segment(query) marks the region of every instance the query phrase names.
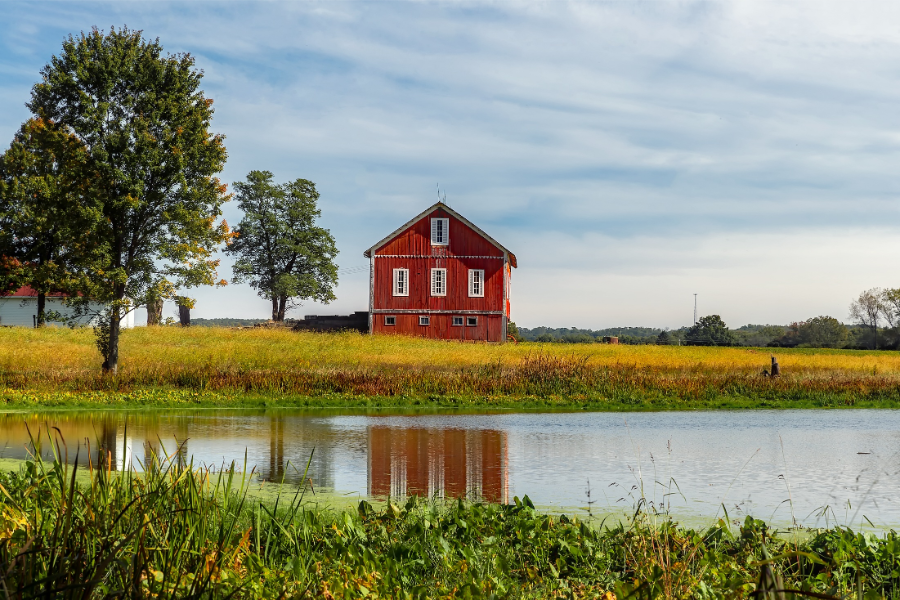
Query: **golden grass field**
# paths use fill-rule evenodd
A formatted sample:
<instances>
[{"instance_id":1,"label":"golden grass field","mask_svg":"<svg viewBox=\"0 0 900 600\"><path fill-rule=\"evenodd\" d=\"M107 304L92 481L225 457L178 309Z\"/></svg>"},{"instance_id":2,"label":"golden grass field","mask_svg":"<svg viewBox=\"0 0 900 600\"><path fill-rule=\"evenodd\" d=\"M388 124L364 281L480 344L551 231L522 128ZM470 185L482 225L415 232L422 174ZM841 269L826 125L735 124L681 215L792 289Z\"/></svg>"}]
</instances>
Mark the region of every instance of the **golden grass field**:
<instances>
[{"instance_id":1,"label":"golden grass field","mask_svg":"<svg viewBox=\"0 0 900 600\"><path fill-rule=\"evenodd\" d=\"M120 370L116 377L103 376L92 330L0 328L0 386L13 390L130 390L147 387L316 395L331 393L371 396L502 396L557 397L573 401L639 402L641 398L714 402L716 398L794 399L852 405L865 400L900 403L900 353L841 350L730 348L529 343L498 345L438 341L396 336L369 336L356 333L331 334L299 333L282 329L236 329L161 327L125 330L120 345ZM783 377L773 380L761 376L775 350Z\"/></svg>"}]
</instances>

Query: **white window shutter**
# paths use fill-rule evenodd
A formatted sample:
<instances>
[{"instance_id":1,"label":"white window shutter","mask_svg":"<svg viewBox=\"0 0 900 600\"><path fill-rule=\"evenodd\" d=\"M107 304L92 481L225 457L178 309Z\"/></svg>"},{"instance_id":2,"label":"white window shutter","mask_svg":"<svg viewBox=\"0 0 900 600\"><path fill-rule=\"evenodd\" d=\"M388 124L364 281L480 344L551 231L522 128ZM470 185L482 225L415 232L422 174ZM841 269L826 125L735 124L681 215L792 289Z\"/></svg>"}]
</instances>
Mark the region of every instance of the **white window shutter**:
<instances>
[{"instance_id":1,"label":"white window shutter","mask_svg":"<svg viewBox=\"0 0 900 600\"><path fill-rule=\"evenodd\" d=\"M436 295L436 290L437 270L432 268L431 273L431 295Z\"/></svg>"},{"instance_id":2,"label":"white window shutter","mask_svg":"<svg viewBox=\"0 0 900 600\"><path fill-rule=\"evenodd\" d=\"M438 219L433 218L431 221L431 241L433 245L439 243L438 236Z\"/></svg>"},{"instance_id":3,"label":"white window shutter","mask_svg":"<svg viewBox=\"0 0 900 600\"><path fill-rule=\"evenodd\" d=\"M469 287L468 294L471 297L475 295L475 269L469 269L468 272L469 277L468 278L468 283Z\"/></svg>"}]
</instances>

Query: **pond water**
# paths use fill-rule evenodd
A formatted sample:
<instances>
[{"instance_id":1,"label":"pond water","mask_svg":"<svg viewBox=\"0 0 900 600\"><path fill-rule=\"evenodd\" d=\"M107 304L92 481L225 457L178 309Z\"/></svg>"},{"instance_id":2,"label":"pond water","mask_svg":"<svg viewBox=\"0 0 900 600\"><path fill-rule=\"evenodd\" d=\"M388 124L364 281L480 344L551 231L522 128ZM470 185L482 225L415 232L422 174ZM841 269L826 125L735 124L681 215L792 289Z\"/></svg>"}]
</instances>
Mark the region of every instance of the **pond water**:
<instances>
[{"instance_id":1,"label":"pond water","mask_svg":"<svg viewBox=\"0 0 900 600\"><path fill-rule=\"evenodd\" d=\"M725 508L732 520L748 514L783 525L795 522L810 527L838 523L893 528L900 524L900 411L864 410L740 411L660 413L400 413L388 411L204 410L199 411L10 413L0 416L0 457L27 458L29 433L57 426L65 439L70 462L79 448L79 461L97 460L97 447L107 448L115 468L139 467L153 449L209 465L246 464L263 480L299 483L311 453L310 478L316 490L366 497L401 496L411 494L454 496L468 493L502 503L527 494L537 505L563 511L598 512L632 508L641 496L657 508L667 508L682 521L713 519Z\"/></svg>"}]
</instances>

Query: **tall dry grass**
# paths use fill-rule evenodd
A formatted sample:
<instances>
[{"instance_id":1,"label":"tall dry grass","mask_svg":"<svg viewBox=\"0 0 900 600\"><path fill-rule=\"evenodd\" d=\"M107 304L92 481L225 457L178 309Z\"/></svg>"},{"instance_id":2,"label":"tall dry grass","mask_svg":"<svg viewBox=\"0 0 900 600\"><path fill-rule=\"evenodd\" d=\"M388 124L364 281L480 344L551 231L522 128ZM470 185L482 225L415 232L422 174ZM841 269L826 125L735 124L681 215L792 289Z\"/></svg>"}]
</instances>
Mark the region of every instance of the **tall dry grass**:
<instances>
[{"instance_id":1,"label":"tall dry grass","mask_svg":"<svg viewBox=\"0 0 900 600\"><path fill-rule=\"evenodd\" d=\"M858 399L900 399L900 353L823 350L777 350L783 376L775 380L760 376L769 363L768 349L686 347L536 344L496 345L449 342L394 336L367 336L354 333L332 334L298 333L285 330L241 330L161 327L127 330L121 339L121 369L116 377L103 376L91 330L44 329L0 329L0 386L10 389L126 390L148 386L304 394L337 393L387 396L410 395L558 395L573 399L603 399L626 404L650 398L711 401L717 398L825 399L853 404Z\"/></svg>"}]
</instances>

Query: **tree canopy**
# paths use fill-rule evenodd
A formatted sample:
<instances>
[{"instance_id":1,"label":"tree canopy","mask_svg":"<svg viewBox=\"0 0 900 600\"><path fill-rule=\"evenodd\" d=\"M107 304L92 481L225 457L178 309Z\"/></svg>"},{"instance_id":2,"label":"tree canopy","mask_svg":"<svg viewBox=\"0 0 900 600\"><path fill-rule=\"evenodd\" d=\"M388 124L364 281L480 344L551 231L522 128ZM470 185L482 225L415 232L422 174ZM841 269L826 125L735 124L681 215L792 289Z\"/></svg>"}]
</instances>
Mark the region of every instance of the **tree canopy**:
<instances>
[{"instance_id":1,"label":"tree canopy","mask_svg":"<svg viewBox=\"0 0 900 600\"><path fill-rule=\"evenodd\" d=\"M222 136L209 132L213 104L200 89L201 75L189 54L164 55L160 41L145 41L140 31L111 29L107 34L96 29L65 40L61 53L42 69L42 81L34 86L28 108L38 117L66 129L85 147L94 181L89 196L96 216L89 230L80 234L95 241L97 249L80 267L87 279L76 302L78 308L88 312L91 300L108 307L96 331L105 369L115 372L118 362L119 321L124 312L165 290L216 283L217 260L211 258L217 246L230 238L227 223L220 221L222 203L227 201L226 187L216 178L227 158Z\"/></svg>"},{"instance_id":2,"label":"tree canopy","mask_svg":"<svg viewBox=\"0 0 900 600\"><path fill-rule=\"evenodd\" d=\"M246 181L234 184L239 205L245 214L236 229L237 237L226 251L237 258L233 270L233 283L246 281L272 304L272 320L283 321L287 311L306 298L326 303L336 299L333 290L337 283L337 267L333 260L338 252L334 240L329 231L315 224L321 213L318 207L319 194L313 182L301 178L284 184L275 184L270 171L250 171Z\"/></svg>"},{"instance_id":3,"label":"tree canopy","mask_svg":"<svg viewBox=\"0 0 900 600\"><path fill-rule=\"evenodd\" d=\"M729 346L734 345L735 341L734 336L719 315L708 315L700 318L697 323L688 329L685 335L685 344L690 345L713 346Z\"/></svg>"},{"instance_id":4,"label":"tree canopy","mask_svg":"<svg viewBox=\"0 0 900 600\"><path fill-rule=\"evenodd\" d=\"M93 175L87 151L82 142L65 128L37 117L24 123L6 152L0 155L0 256L5 257L0 272L0 291L9 292L26 285L37 293L37 322L39 326L45 324L45 295L55 292L71 293L79 288L78 267L96 248L94 237L83 235L92 228L98 214L90 191Z\"/></svg>"}]
</instances>

